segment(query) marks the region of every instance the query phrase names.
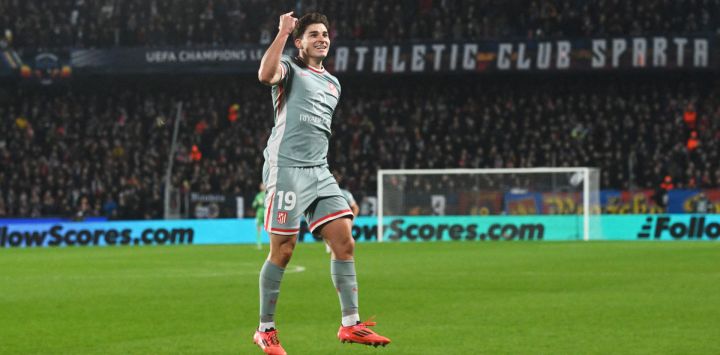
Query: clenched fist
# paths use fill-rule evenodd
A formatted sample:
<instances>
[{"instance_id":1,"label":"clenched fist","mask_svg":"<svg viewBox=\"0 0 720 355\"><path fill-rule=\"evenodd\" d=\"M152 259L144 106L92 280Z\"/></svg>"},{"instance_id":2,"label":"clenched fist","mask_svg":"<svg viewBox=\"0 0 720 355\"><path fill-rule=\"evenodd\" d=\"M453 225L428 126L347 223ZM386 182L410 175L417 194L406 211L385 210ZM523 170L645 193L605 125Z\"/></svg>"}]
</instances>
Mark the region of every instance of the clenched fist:
<instances>
[{"instance_id":1,"label":"clenched fist","mask_svg":"<svg viewBox=\"0 0 720 355\"><path fill-rule=\"evenodd\" d=\"M297 23L298 19L294 17L292 17L293 11L280 15L279 26L279 34L285 34L290 35L294 29Z\"/></svg>"}]
</instances>

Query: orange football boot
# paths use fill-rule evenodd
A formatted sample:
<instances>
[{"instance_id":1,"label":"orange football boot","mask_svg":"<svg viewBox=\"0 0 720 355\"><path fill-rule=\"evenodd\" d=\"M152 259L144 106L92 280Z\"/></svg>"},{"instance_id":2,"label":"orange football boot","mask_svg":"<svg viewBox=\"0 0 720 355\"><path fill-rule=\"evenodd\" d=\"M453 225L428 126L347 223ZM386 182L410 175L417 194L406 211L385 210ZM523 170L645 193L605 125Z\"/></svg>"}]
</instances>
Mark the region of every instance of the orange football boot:
<instances>
[{"instance_id":1,"label":"orange football boot","mask_svg":"<svg viewBox=\"0 0 720 355\"><path fill-rule=\"evenodd\" d=\"M258 330L254 333L253 342L261 348L265 354L276 355L287 355L287 354L280 344L280 342L277 336L277 331L273 328L265 332L262 332Z\"/></svg>"},{"instance_id":2,"label":"orange football boot","mask_svg":"<svg viewBox=\"0 0 720 355\"><path fill-rule=\"evenodd\" d=\"M385 346L391 342L391 340L374 332L370 329L368 327L377 325L376 323L370 320L353 326L340 326L338 333L338 339L344 343L356 343L375 346Z\"/></svg>"}]
</instances>

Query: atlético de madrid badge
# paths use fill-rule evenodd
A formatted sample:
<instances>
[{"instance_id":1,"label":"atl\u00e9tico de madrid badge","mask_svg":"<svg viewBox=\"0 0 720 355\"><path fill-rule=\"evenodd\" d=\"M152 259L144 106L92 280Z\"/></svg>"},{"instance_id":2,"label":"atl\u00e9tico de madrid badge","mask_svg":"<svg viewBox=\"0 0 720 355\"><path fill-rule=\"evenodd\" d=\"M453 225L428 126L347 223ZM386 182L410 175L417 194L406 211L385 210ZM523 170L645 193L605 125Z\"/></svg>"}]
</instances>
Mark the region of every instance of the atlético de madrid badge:
<instances>
[{"instance_id":1,"label":"atl\u00e9tico de madrid badge","mask_svg":"<svg viewBox=\"0 0 720 355\"><path fill-rule=\"evenodd\" d=\"M278 223L281 224L285 224L287 220L287 212L280 211L282 212L278 212L277 219Z\"/></svg>"}]
</instances>

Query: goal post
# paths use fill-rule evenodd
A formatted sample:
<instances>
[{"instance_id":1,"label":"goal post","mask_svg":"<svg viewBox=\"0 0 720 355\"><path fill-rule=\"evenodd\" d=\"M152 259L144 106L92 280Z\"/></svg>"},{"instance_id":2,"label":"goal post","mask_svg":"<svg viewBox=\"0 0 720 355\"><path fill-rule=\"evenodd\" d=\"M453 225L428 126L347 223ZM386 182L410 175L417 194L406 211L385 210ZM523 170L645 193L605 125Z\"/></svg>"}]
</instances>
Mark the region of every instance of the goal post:
<instances>
[{"instance_id":1,"label":"goal post","mask_svg":"<svg viewBox=\"0 0 720 355\"><path fill-rule=\"evenodd\" d=\"M586 167L536 168L464 169L406 169L378 170L377 177L378 206L377 211L377 232L379 242L388 239L401 240L403 236L409 239L440 240L447 239L505 239L588 240L602 239L600 219L599 169ZM541 230L533 236L522 234L526 226ZM402 223L413 223L407 231L401 228ZM474 230L462 237L464 228Z\"/></svg>"}]
</instances>

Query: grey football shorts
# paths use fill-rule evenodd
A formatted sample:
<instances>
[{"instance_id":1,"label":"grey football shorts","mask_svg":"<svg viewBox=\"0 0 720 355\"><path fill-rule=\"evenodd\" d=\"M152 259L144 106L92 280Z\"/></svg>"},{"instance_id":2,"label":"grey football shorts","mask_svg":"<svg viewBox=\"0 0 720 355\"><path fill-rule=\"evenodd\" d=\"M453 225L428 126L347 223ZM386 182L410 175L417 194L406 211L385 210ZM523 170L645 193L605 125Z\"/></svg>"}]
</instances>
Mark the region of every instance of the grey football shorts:
<instances>
[{"instance_id":1,"label":"grey football shorts","mask_svg":"<svg viewBox=\"0 0 720 355\"><path fill-rule=\"evenodd\" d=\"M264 226L268 233L291 236L299 233L301 218L303 214L311 232L326 223L339 218L348 216L352 218L353 214L347 202L343 196L336 181L326 165L322 166L302 167L285 167L269 166L266 162L263 167L263 181L267 188L266 192Z\"/></svg>"}]
</instances>

